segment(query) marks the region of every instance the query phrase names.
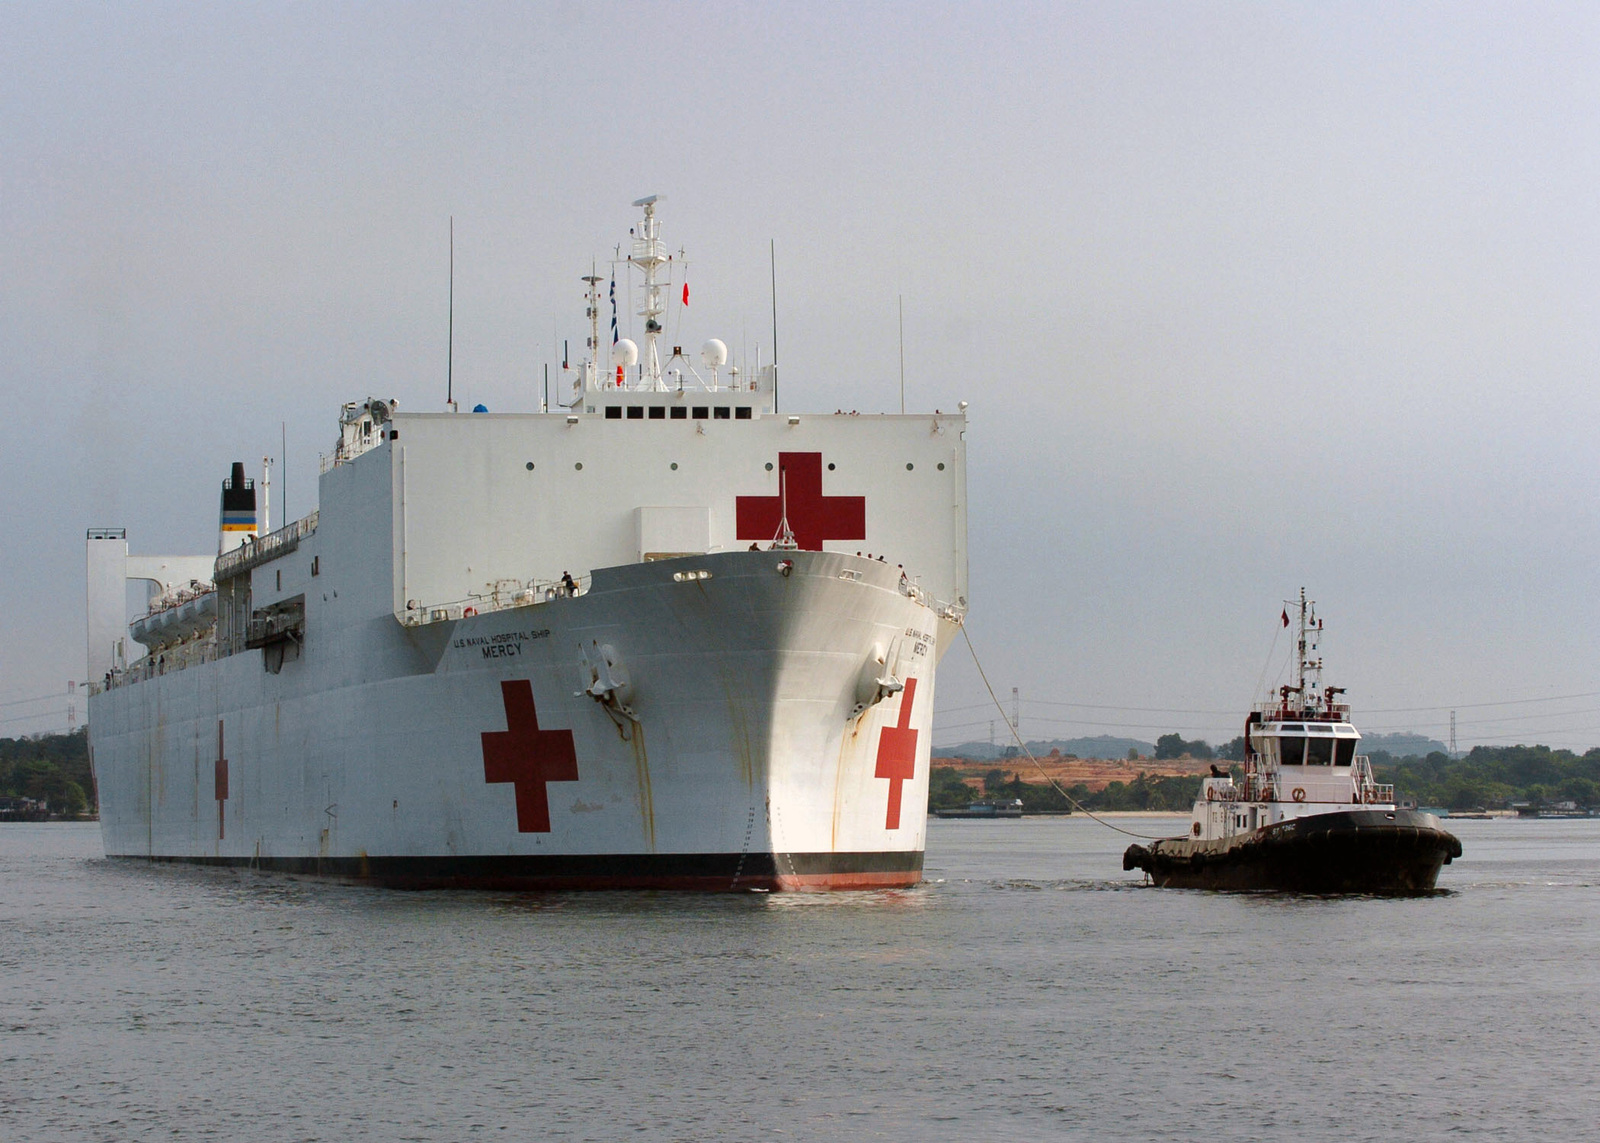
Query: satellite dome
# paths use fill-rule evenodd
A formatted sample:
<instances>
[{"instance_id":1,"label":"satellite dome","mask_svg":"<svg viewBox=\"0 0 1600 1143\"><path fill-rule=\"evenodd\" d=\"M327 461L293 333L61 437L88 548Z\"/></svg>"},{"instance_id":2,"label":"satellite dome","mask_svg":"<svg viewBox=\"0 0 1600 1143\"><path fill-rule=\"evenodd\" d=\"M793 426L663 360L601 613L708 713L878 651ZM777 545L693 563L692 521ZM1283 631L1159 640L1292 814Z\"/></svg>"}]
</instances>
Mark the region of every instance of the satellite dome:
<instances>
[{"instance_id":1,"label":"satellite dome","mask_svg":"<svg viewBox=\"0 0 1600 1143\"><path fill-rule=\"evenodd\" d=\"M473 413L486 413L489 411L486 405L479 403L474 406L472 410Z\"/></svg>"},{"instance_id":2,"label":"satellite dome","mask_svg":"<svg viewBox=\"0 0 1600 1143\"><path fill-rule=\"evenodd\" d=\"M628 367L634 366L638 361L638 348L635 342L630 339L622 338L613 345L612 356L613 364Z\"/></svg>"},{"instance_id":3,"label":"satellite dome","mask_svg":"<svg viewBox=\"0 0 1600 1143\"><path fill-rule=\"evenodd\" d=\"M705 342L701 351L702 360L705 366L710 369L716 369L727 363L728 355L727 346L722 340L713 338Z\"/></svg>"}]
</instances>

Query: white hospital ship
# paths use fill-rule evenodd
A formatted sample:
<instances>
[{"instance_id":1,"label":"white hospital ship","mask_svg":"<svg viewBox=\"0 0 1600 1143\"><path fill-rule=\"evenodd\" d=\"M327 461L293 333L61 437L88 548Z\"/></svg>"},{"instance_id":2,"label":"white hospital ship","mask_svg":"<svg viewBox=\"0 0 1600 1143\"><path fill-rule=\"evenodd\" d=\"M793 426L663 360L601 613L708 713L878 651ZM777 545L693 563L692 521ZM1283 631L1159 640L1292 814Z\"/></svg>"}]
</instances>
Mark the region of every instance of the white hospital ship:
<instances>
[{"instance_id":1,"label":"white hospital ship","mask_svg":"<svg viewBox=\"0 0 1600 1143\"><path fill-rule=\"evenodd\" d=\"M936 664L963 620L967 596L964 413L860 416L779 411L774 367L741 374L715 339L696 358L658 344L675 271L649 197L622 268L642 278L644 345L619 338L601 362L601 278L586 277L590 359L568 372L567 399L535 413L411 413L376 398L344 405L336 448L320 478L318 512L258 535L256 489L239 463L223 485L219 555L132 556L123 529L88 532L90 737L107 855L242 866L418 887L792 889L907 886L921 879ZM125 580L150 583L150 610L127 624Z\"/></svg>"}]
</instances>

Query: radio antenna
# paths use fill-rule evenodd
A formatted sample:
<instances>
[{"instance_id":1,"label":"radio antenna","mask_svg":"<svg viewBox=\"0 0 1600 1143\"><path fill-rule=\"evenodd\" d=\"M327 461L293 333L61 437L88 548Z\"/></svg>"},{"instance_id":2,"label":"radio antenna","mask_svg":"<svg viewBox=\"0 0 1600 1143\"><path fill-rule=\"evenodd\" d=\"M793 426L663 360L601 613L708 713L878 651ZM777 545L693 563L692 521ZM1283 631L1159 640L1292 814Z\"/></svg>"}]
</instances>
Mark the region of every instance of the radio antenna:
<instances>
[{"instance_id":1,"label":"radio antenna","mask_svg":"<svg viewBox=\"0 0 1600 1143\"><path fill-rule=\"evenodd\" d=\"M899 330L900 400L900 412L903 416L905 412L905 388L904 355L903 295L898 296Z\"/></svg>"},{"instance_id":2,"label":"radio antenna","mask_svg":"<svg viewBox=\"0 0 1600 1143\"><path fill-rule=\"evenodd\" d=\"M455 406L453 399L453 214L449 222L449 282L447 338L447 406L453 410Z\"/></svg>"},{"instance_id":3,"label":"radio antenna","mask_svg":"<svg viewBox=\"0 0 1600 1143\"><path fill-rule=\"evenodd\" d=\"M778 351L775 261L775 239L769 239L769 255L771 271L771 285L773 352L772 358L773 380L773 409L775 414L778 410Z\"/></svg>"}]
</instances>

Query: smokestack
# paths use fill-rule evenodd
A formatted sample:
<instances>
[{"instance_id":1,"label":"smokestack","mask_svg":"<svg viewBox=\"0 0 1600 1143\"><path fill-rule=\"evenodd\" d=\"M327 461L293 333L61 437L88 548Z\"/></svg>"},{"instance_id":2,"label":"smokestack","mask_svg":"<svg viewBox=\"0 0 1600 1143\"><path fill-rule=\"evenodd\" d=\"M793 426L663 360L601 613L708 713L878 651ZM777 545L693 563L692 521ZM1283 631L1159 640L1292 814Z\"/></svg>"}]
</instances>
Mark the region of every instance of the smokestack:
<instances>
[{"instance_id":1,"label":"smokestack","mask_svg":"<svg viewBox=\"0 0 1600 1143\"><path fill-rule=\"evenodd\" d=\"M253 482L246 478L243 461L232 463L231 477L222 482L219 545L219 555L237 548L258 536L256 492Z\"/></svg>"}]
</instances>

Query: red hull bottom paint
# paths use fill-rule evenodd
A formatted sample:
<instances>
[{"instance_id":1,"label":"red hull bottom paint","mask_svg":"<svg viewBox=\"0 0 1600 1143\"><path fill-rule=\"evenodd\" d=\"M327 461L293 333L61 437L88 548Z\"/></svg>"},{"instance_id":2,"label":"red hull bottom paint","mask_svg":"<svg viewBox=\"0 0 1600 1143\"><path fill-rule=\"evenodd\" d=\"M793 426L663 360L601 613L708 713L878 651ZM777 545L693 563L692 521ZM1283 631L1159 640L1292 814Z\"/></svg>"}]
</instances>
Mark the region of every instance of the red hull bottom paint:
<instances>
[{"instance_id":1,"label":"red hull bottom paint","mask_svg":"<svg viewBox=\"0 0 1600 1143\"><path fill-rule=\"evenodd\" d=\"M570 856L286 858L123 858L254 870L315 877L402 890L461 889L503 891L600 891L657 890L710 892L863 890L912 887L922 879L923 853L917 852L826 854L643 854Z\"/></svg>"}]
</instances>

